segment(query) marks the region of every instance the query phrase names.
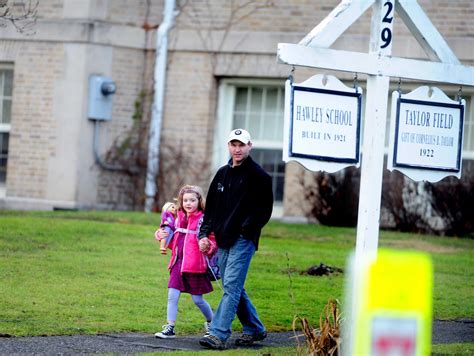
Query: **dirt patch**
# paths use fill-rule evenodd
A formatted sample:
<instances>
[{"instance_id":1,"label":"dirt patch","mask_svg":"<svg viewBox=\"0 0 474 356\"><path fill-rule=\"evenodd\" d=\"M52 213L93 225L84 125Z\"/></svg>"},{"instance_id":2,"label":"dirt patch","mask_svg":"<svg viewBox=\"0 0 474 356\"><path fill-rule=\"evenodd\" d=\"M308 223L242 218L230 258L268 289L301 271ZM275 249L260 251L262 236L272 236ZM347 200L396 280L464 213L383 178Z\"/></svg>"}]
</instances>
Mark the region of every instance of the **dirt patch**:
<instances>
[{"instance_id":1,"label":"dirt patch","mask_svg":"<svg viewBox=\"0 0 474 356\"><path fill-rule=\"evenodd\" d=\"M304 274L316 276L320 276L329 275L335 273L342 273L343 271L341 268L329 266L324 264L325 263L320 263L320 265L314 265L310 267L306 270L300 273L300 274Z\"/></svg>"}]
</instances>

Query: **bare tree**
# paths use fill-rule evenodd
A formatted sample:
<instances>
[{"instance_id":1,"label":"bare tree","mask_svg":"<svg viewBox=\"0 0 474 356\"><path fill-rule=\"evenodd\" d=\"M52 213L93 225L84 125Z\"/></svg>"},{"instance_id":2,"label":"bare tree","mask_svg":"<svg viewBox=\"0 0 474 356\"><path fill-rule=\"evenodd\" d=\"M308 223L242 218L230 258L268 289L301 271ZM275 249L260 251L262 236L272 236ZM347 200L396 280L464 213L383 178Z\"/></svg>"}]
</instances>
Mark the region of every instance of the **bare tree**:
<instances>
[{"instance_id":1,"label":"bare tree","mask_svg":"<svg viewBox=\"0 0 474 356\"><path fill-rule=\"evenodd\" d=\"M216 14L211 3L207 0L203 3L196 4L195 2L187 0L181 0L178 4L180 14L190 19L199 38L204 49L211 55L210 58L213 67L216 67L216 55L221 52L225 44L230 31L237 25L253 15L262 9L274 7L273 0L263 0L259 1L251 0L231 0L227 3L228 9L227 14ZM204 24L201 19L203 10L207 13L208 21ZM212 37L214 31L222 32L222 36L217 38Z\"/></svg>"},{"instance_id":2,"label":"bare tree","mask_svg":"<svg viewBox=\"0 0 474 356\"><path fill-rule=\"evenodd\" d=\"M0 27L5 27L10 24L19 32L27 35L31 35L35 33L34 28L37 16L37 11L39 4L39 0L0 0Z\"/></svg>"},{"instance_id":3,"label":"bare tree","mask_svg":"<svg viewBox=\"0 0 474 356\"><path fill-rule=\"evenodd\" d=\"M212 68L217 66L216 56L222 51L230 31L238 24L254 14L260 9L273 6L272 0L231 0L224 2L225 14L217 14L210 0L198 3L188 0L177 1L180 15L188 17L193 25L192 29L196 32L204 50L208 53ZM117 164L124 168L123 173L129 175L134 189L131 190L130 199L135 208L144 203L145 197L143 193L144 182L147 166L147 154L146 147L148 142L147 135L149 128L149 113L144 106L151 106L151 98L153 94L153 89L146 89L135 104L134 124L130 131L115 141L106 155L106 160L112 164ZM153 210L158 210L164 201L172 199L177 193L180 185L186 183L201 184L209 180L210 170L210 164L209 157L201 153L194 152L182 142L166 139L160 143L159 177L157 179L157 191ZM147 30L157 29L158 25L148 23L149 12L151 1L147 0L147 10L143 28ZM206 21L201 20L202 11L206 11L207 17ZM216 40L212 35L216 31L222 35ZM168 63L172 62L172 56L168 56Z\"/></svg>"}]
</instances>

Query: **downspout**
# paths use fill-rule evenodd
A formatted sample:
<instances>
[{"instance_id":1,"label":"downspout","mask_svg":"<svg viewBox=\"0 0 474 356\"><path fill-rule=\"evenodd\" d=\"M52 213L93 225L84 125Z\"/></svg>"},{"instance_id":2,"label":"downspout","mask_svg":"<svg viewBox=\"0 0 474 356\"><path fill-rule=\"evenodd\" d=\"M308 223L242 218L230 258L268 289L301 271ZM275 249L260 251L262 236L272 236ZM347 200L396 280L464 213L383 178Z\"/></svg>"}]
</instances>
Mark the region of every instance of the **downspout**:
<instances>
[{"instance_id":1,"label":"downspout","mask_svg":"<svg viewBox=\"0 0 474 356\"><path fill-rule=\"evenodd\" d=\"M175 0L165 0L165 4L163 14L163 21L160 25L157 31L156 48L156 58L154 74L154 98L152 108L149 135L147 169L145 191L146 200L145 201L145 212L151 212L153 206L157 188L156 183L158 175L159 161L159 154L161 130L164 104L164 95L166 75L167 56L168 44L168 36L169 30L174 26L175 12Z\"/></svg>"}]
</instances>

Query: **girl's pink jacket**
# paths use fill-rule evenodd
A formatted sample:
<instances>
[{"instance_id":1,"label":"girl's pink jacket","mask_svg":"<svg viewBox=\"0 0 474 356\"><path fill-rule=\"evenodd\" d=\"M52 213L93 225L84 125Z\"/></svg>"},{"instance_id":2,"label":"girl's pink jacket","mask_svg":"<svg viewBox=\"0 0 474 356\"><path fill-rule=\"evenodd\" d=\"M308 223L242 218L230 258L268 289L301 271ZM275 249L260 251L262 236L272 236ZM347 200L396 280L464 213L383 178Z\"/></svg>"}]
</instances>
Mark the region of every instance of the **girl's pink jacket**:
<instances>
[{"instance_id":1,"label":"girl's pink jacket","mask_svg":"<svg viewBox=\"0 0 474 356\"><path fill-rule=\"evenodd\" d=\"M184 248L183 253L183 260L181 269L181 273L185 272L192 273L205 273L207 270L207 263L204 254L199 249L198 241L199 229L201 225L204 213L201 211L196 211L188 216L188 221L185 233L180 231L181 225L180 221L185 221L185 215L183 211L178 211L178 215L175 227L175 235L168 247L172 250L172 254L168 269L172 267L176 261L178 249L177 242L178 238L177 234L185 234ZM211 256L216 252L217 248L214 235L212 234L208 237L211 245L210 249L206 254L207 256Z\"/></svg>"}]
</instances>

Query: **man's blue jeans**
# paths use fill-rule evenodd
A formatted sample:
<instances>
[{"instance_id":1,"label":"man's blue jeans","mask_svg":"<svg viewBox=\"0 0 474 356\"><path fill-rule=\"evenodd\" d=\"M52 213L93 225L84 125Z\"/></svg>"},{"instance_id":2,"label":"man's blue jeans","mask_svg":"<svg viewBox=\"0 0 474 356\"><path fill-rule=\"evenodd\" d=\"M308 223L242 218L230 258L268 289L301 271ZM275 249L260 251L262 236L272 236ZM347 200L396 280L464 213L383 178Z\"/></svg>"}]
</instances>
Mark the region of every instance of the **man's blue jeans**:
<instances>
[{"instance_id":1,"label":"man's blue jeans","mask_svg":"<svg viewBox=\"0 0 474 356\"><path fill-rule=\"evenodd\" d=\"M232 332L232 322L237 315L243 327L243 333L248 334L255 334L264 332L265 328L259 318L256 310L249 298L244 288L245 281L251 260L255 252L255 244L251 241L240 237L231 248L227 249L219 248L218 254L224 292L223 296L215 313L211 324L210 333L218 337L224 341L230 337Z\"/></svg>"}]
</instances>

